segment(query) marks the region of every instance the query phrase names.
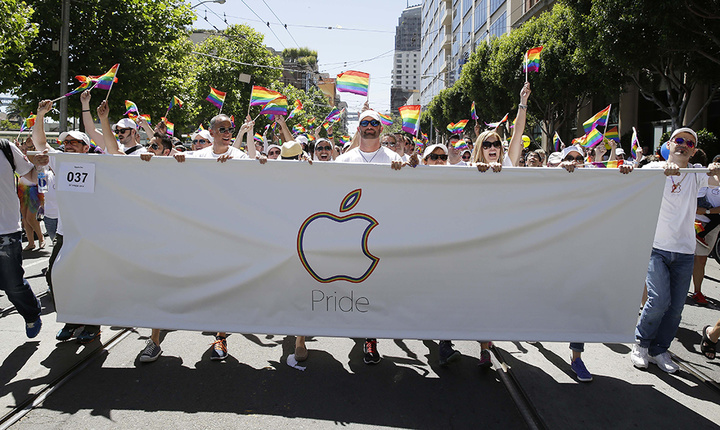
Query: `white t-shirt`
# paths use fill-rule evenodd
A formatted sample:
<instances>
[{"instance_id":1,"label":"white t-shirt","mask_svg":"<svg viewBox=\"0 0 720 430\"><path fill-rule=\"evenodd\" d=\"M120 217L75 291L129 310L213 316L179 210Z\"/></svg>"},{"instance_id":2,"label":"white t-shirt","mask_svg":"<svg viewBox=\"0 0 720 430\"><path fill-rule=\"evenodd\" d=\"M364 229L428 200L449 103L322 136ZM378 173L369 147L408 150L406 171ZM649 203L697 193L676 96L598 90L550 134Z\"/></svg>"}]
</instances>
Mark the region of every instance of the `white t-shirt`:
<instances>
[{"instance_id":1,"label":"white t-shirt","mask_svg":"<svg viewBox=\"0 0 720 430\"><path fill-rule=\"evenodd\" d=\"M5 157L4 152L0 151L0 234L9 234L17 232L21 230L20 204L15 186L14 174L11 166L9 162ZM27 159L17 146L11 143L10 146L16 168L15 172L22 177L32 170L33 166Z\"/></svg>"},{"instance_id":2,"label":"white t-shirt","mask_svg":"<svg viewBox=\"0 0 720 430\"><path fill-rule=\"evenodd\" d=\"M459 162L455 164L451 164L451 166L465 167L470 165L469 164L463 160L460 160Z\"/></svg>"},{"instance_id":3,"label":"white t-shirt","mask_svg":"<svg viewBox=\"0 0 720 430\"><path fill-rule=\"evenodd\" d=\"M214 147L210 146L193 152L192 157L197 158L218 158L224 155L231 155L233 159L249 159L247 154L241 150L231 146L229 146L227 151L222 154L216 154L213 152L213 148Z\"/></svg>"},{"instance_id":4,"label":"white t-shirt","mask_svg":"<svg viewBox=\"0 0 720 430\"><path fill-rule=\"evenodd\" d=\"M53 168L48 165L47 174L47 179L48 191L44 195L44 217L56 219L59 217L59 212L57 200L56 187L56 176Z\"/></svg>"},{"instance_id":5,"label":"white t-shirt","mask_svg":"<svg viewBox=\"0 0 720 430\"><path fill-rule=\"evenodd\" d=\"M687 254L694 254L696 246L694 223L697 205L697 196L700 189L708 186L708 175L704 173L683 173L679 176L666 176L664 191L653 244L654 248L666 251ZM651 162L644 168L663 168L666 162Z\"/></svg>"},{"instance_id":6,"label":"white t-shirt","mask_svg":"<svg viewBox=\"0 0 720 430\"><path fill-rule=\"evenodd\" d=\"M402 161L402 158L395 152L382 146L376 151L367 153L360 151L359 146L341 155L335 160L336 162L355 163L389 164L393 161Z\"/></svg>"},{"instance_id":7,"label":"white t-shirt","mask_svg":"<svg viewBox=\"0 0 720 430\"><path fill-rule=\"evenodd\" d=\"M705 188L701 189L697 197L705 197L710 204L714 207L720 206L720 187L714 187L712 188ZM696 219L700 221L705 223L710 221L710 219L704 215L696 215Z\"/></svg>"},{"instance_id":8,"label":"white t-shirt","mask_svg":"<svg viewBox=\"0 0 720 430\"><path fill-rule=\"evenodd\" d=\"M147 149L141 145L135 145L131 147L126 147L122 144L118 142L118 145L120 150L128 155L137 156L144 153L148 153ZM138 148L129 154L127 154L127 151L137 146Z\"/></svg>"}]
</instances>

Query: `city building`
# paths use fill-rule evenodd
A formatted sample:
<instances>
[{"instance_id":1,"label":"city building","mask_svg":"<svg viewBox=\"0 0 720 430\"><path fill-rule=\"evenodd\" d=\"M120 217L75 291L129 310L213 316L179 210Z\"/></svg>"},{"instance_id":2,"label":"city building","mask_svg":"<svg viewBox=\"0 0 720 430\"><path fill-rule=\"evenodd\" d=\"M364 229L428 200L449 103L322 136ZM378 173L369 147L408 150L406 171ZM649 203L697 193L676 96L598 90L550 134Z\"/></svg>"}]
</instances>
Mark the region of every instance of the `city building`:
<instances>
[{"instance_id":1,"label":"city building","mask_svg":"<svg viewBox=\"0 0 720 430\"><path fill-rule=\"evenodd\" d=\"M398 20L395 38L395 50L392 75L391 90L391 111L395 112L400 107L406 104L408 100L412 95L420 90L421 37L421 5L405 8Z\"/></svg>"}]
</instances>

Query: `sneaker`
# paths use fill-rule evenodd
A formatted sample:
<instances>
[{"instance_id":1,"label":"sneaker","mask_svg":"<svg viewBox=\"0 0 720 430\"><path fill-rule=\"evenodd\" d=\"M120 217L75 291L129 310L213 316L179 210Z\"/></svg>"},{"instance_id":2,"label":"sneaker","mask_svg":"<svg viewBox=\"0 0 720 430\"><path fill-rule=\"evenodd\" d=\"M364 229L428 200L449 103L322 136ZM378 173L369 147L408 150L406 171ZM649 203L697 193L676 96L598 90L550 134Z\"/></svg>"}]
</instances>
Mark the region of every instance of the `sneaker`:
<instances>
[{"instance_id":1,"label":"sneaker","mask_svg":"<svg viewBox=\"0 0 720 430\"><path fill-rule=\"evenodd\" d=\"M363 349L364 355L364 364L376 364L380 362L381 358L379 353L377 350L377 339L366 339Z\"/></svg>"},{"instance_id":2,"label":"sneaker","mask_svg":"<svg viewBox=\"0 0 720 430\"><path fill-rule=\"evenodd\" d=\"M631 360L634 366L639 369L647 369L648 367L649 359L648 348L643 347L638 344L634 344L632 349L631 356Z\"/></svg>"},{"instance_id":3,"label":"sneaker","mask_svg":"<svg viewBox=\"0 0 720 430\"><path fill-rule=\"evenodd\" d=\"M653 356L649 356L649 362L655 364L662 370L668 373L672 373L676 372L679 368L677 364L673 362L670 356L670 353L666 351L666 352Z\"/></svg>"},{"instance_id":4,"label":"sneaker","mask_svg":"<svg viewBox=\"0 0 720 430\"><path fill-rule=\"evenodd\" d=\"M74 325L66 324L56 335L56 340L61 341L66 341L70 339L75 336L75 333L78 328L78 327Z\"/></svg>"},{"instance_id":5,"label":"sneaker","mask_svg":"<svg viewBox=\"0 0 720 430\"><path fill-rule=\"evenodd\" d=\"M453 344L449 341L439 341L439 362L441 366L445 366L449 363L456 361L461 357L461 353L458 351L453 349Z\"/></svg>"},{"instance_id":6,"label":"sneaker","mask_svg":"<svg viewBox=\"0 0 720 430\"><path fill-rule=\"evenodd\" d=\"M708 305L708 302L702 292L697 292L693 294L691 298L699 305Z\"/></svg>"},{"instance_id":7,"label":"sneaker","mask_svg":"<svg viewBox=\"0 0 720 430\"><path fill-rule=\"evenodd\" d=\"M710 249L710 245L701 237L696 235L696 241L700 244L707 249Z\"/></svg>"},{"instance_id":8,"label":"sneaker","mask_svg":"<svg viewBox=\"0 0 720 430\"><path fill-rule=\"evenodd\" d=\"M39 333L42 326L42 322L40 317L38 316L37 320L34 320L36 321L30 323L26 323L26 334L28 338L35 338Z\"/></svg>"},{"instance_id":9,"label":"sneaker","mask_svg":"<svg viewBox=\"0 0 720 430\"><path fill-rule=\"evenodd\" d=\"M160 346L156 344L152 339L148 339L146 346L142 352L139 358L139 362L153 362L157 360L161 354L162 350Z\"/></svg>"},{"instance_id":10,"label":"sneaker","mask_svg":"<svg viewBox=\"0 0 720 430\"><path fill-rule=\"evenodd\" d=\"M227 346L227 342L225 337L215 336L216 340L212 345L211 360L223 360L228 357Z\"/></svg>"},{"instance_id":11,"label":"sneaker","mask_svg":"<svg viewBox=\"0 0 720 430\"><path fill-rule=\"evenodd\" d=\"M587 369L582 360L579 357L571 361L571 368L577 376L578 381L585 382L589 382L593 380L591 373Z\"/></svg>"},{"instance_id":12,"label":"sneaker","mask_svg":"<svg viewBox=\"0 0 720 430\"><path fill-rule=\"evenodd\" d=\"M487 369L491 367L492 366L492 362L490 352L489 350L481 350L480 359L478 366L479 368L483 369Z\"/></svg>"},{"instance_id":13,"label":"sneaker","mask_svg":"<svg viewBox=\"0 0 720 430\"><path fill-rule=\"evenodd\" d=\"M91 342L100 337L100 332L99 328L93 327L88 328L88 326L86 326L81 333L77 337L78 342L82 344L86 344Z\"/></svg>"}]
</instances>

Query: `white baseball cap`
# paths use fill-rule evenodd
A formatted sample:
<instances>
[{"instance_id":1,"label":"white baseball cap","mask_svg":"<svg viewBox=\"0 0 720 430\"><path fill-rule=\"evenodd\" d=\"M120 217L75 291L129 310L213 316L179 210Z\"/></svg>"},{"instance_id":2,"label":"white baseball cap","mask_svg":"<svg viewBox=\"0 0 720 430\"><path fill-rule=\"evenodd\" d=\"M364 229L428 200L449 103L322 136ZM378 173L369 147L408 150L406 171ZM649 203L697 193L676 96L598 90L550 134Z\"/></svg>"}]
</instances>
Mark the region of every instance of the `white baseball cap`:
<instances>
[{"instance_id":1,"label":"white baseball cap","mask_svg":"<svg viewBox=\"0 0 720 430\"><path fill-rule=\"evenodd\" d=\"M137 129L137 124L132 119L128 118L122 118L122 119L112 126L112 131L115 132L119 128L128 128Z\"/></svg>"},{"instance_id":2,"label":"white baseball cap","mask_svg":"<svg viewBox=\"0 0 720 430\"><path fill-rule=\"evenodd\" d=\"M429 146L424 150L423 155L423 159L427 158L434 150L438 148L442 149L445 155L448 155L448 150L446 146L442 144L434 144Z\"/></svg>"},{"instance_id":3,"label":"white baseball cap","mask_svg":"<svg viewBox=\"0 0 720 430\"><path fill-rule=\"evenodd\" d=\"M63 143L68 136L69 136L75 139L83 141L84 144L89 146L91 142L89 137L86 133L78 131L67 131L69 132L64 132L60 134L59 139Z\"/></svg>"}]
</instances>

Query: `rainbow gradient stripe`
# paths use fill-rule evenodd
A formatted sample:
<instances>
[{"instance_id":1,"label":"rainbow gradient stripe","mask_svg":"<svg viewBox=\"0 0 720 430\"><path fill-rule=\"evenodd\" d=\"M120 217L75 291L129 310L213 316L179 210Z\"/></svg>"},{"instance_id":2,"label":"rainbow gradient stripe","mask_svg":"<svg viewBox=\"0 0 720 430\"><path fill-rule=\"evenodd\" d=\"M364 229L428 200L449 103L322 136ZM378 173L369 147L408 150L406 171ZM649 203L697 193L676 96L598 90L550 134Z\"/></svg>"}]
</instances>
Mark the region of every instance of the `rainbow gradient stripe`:
<instances>
[{"instance_id":1,"label":"rainbow gradient stripe","mask_svg":"<svg viewBox=\"0 0 720 430\"><path fill-rule=\"evenodd\" d=\"M287 100L285 96L280 96L267 103L263 108L259 114L274 115L287 115L287 109L288 105Z\"/></svg>"},{"instance_id":2,"label":"rainbow gradient stripe","mask_svg":"<svg viewBox=\"0 0 720 430\"><path fill-rule=\"evenodd\" d=\"M171 109L175 106L177 106L181 108L183 105L184 104L183 101L176 96L173 96L173 97L170 102L167 110L169 111Z\"/></svg>"},{"instance_id":3,"label":"rainbow gradient stripe","mask_svg":"<svg viewBox=\"0 0 720 430\"><path fill-rule=\"evenodd\" d=\"M540 47L533 48L527 51L525 58L524 67L524 71L528 72L532 71L533 72L539 72L540 64L540 54L543 49L543 46L538 46Z\"/></svg>"},{"instance_id":4,"label":"rainbow gradient stripe","mask_svg":"<svg viewBox=\"0 0 720 430\"><path fill-rule=\"evenodd\" d=\"M253 86L251 94L250 106L264 105L270 102L279 97L283 97L281 93L271 90L265 88L260 86Z\"/></svg>"},{"instance_id":5,"label":"rainbow gradient stripe","mask_svg":"<svg viewBox=\"0 0 720 430\"><path fill-rule=\"evenodd\" d=\"M603 136L595 127L587 134L583 146L586 148L592 148L594 147L603 141Z\"/></svg>"},{"instance_id":6,"label":"rainbow gradient stripe","mask_svg":"<svg viewBox=\"0 0 720 430\"><path fill-rule=\"evenodd\" d=\"M33 127L36 121L36 115L31 113L23 122L20 130L21 132L29 129Z\"/></svg>"},{"instance_id":7,"label":"rainbow gradient stripe","mask_svg":"<svg viewBox=\"0 0 720 430\"><path fill-rule=\"evenodd\" d=\"M456 123L451 123L447 125L447 128L450 133L454 134L458 134L462 133L462 132L469 121L470 120L462 120Z\"/></svg>"},{"instance_id":8,"label":"rainbow gradient stripe","mask_svg":"<svg viewBox=\"0 0 720 430\"><path fill-rule=\"evenodd\" d=\"M205 99L215 105L218 109L222 109L226 95L226 93L218 90L210 86L210 94Z\"/></svg>"},{"instance_id":9,"label":"rainbow gradient stripe","mask_svg":"<svg viewBox=\"0 0 720 430\"><path fill-rule=\"evenodd\" d=\"M303 109L303 105L299 99L296 99L294 103L294 108L289 114L287 119L291 119Z\"/></svg>"},{"instance_id":10,"label":"rainbow gradient stripe","mask_svg":"<svg viewBox=\"0 0 720 430\"><path fill-rule=\"evenodd\" d=\"M420 124L420 117L421 105L406 105L399 108L399 110L402 120L402 130L411 134L416 135L419 130Z\"/></svg>"},{"instance_id":11,"label":"rainbow gradient stripe","mask_svg":"<svg viewBox=\"0 0 720 430\"><path fill-rule=\"evenodd\" d=\"M129 113L134 112L139 114L139 111L135 103L129 100L125 100L125 103L126 111L123 115L128 115Z\"/></svg>"},{"instance_id":12,"label":"rainbow gradient stripe","mask_svg":"<svg viewBox=\"0 0 720 430\"><path fill-rule=\"evenodd\" d=\"M619 143L620 142L620 138L617 125L616 126L609 129L605 132L605 137L610 140L612 140Z\"/></svg>"},{"instance_id":13,"label":"rainbow gradient stripe","mask_svg":"<svg viewBox=\"0 0 720 430\"><path fill-rule=\"evenodd\" d=\"M167 119L166 117L161 117L161 119L165 124L167 128L167 134L173 136L174 134L174 124Z\"/></svg>"},{"instance_id":14,"label":"rainbow gradient stripe","mask_svg":"<svg viewBox=\"0 0 720 430\"><path fill-rule=\"evenodd\" d=\"M471 107L470 113L471 115L471 119L476 120L478 120L479 119L476 113L475 103L473 100Z\"/></svg>"},{"instance_id":15,"label":"rainbow gradient stripe","mask_svg":"<svg viewBox=\"0 0 720 430\"><path fill-rule=\"evenodd\" d=\"M383 125L392 125L393 123L393 122L390 116L382 114L378 112L379 117L380 115L380 120Z\"/></svg>"},{"instance_id":16,"label":"rainbow gradient stripe","mask_svg":"<svg viewBox=\"0 0 720 430\"><path fill-rule=\"evenodd\" d=\"M635 128L636 127L633 127L633 131L632 138L631 143L632 141L631 152L633 159L637 159L637 151L640 146L639 140L637 136L637 132Z\"/></svg>"},{"instance_id":17,"label":"rainbow gradient stripe","mask_svg":"<svg viewBox=\"0 0 720 430\"><path fill-rule=\"evenodd\" d=\"M341 111L336 108L333 108L330 113L326 116L325 121L326 122L333 122L337 121L340 117L341 115Z\"/></svg>"},{"instance_id":18,"label":"rainbow gradient stripe","mask_svg":"<svg viewBox=\"0 0 720 430\"><path fill-rule=\"evenodd\" d=\"M560 149L562 142L557 132L557 130L554 135L554 151L556 152L560 151Z\"/></svg>"},{"instance_id":19,"label":"rainbow gradient stripe","mask_svg":"<svg viewBox=\"0 0 720 430\"><path fill-rule=\"evenodd\" d=\"M369 80L370 75L367 73L350 70L343 73L338 74L336 80L336 90L340 92L347 92L363 96L368 96Z\"/></svg>"},{"instance_id":20,"label":"rainbow gradient stripe","mask_svg":"<svg viewBox=\"0 0 720 430\"><path fill-rule=\"evenodd\" d=\"M494 123L485 123L487 127L492 128L496 128L507 121L509 116L509 113L504 116L504 117L501 121Z\"/></svg>"},{"instance_id":21,"label":"rainbow gradient stripe","mask_svg":"<svg viewBox=\"0 0 720 430\"><path fill-rule=\"evenodd\" d=\"M119 67L119 63L113 66L109 71L102 75L98 77L93 88L96 88L106 90L110 90L115 79L116 74Z\"/></svg>"},{"instance_id":22,"label":"rainbow gradient stripe","mask_svg":"<svg viewBox=\"0 0 720 430\"><path fill-rule=\"evenodd\" d=\"M90 86L93 82L93 81L90 77L82 75L78 75L74 77L81 83L80 86L64 95L66 97L67 97L74 94L85 91L85 90L90 88Z\"/></svg>"},{"instance_id":23,"label":"rainbow gradient stripe","mask_svg":"<svg viewBox=\"0 0 720 430\"><path fill-rule=\"evenodd\" d=\"M599 168L617 168L625 163L624 162L623 160L613 160L611 161L597 162L593 162L592 165Z\"/></svg>"},{"instance_id":24,"label":"rainbow gradient stripe","mask_svg":"<svg viewBox=\"0 0 720 430\"><path fill-rule=\"evenodd\" d=\"M254 136L254 140L260 143L263 143L263 140L262 135L258 134L260 133L255 133Z\"/></svg>"},{"instance_id":25,"label":"rainbow gradient stripe","mask_svg":"<svg viewBox=\"0 0 720 430\"><path fill-rule=\"evenodd\" d=\"M597 113L589 119L583 123L583 127L586 133L588 133L594 128L601 126L606 126L611 107L609 104L606 108Z\"/></svg>"}]
</instances>

